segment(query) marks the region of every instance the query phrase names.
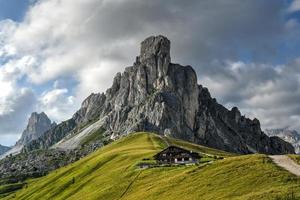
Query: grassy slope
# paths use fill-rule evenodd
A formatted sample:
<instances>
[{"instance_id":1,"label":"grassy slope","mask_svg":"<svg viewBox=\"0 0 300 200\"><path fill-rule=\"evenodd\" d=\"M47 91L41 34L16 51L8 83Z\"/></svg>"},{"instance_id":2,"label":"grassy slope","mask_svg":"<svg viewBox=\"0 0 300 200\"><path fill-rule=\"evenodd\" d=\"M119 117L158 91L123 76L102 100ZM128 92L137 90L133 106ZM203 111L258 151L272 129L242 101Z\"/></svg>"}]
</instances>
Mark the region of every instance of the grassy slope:
<instances>
[{"instance_id":1,"label":"grassy slope","mask_svg":"<svg viewBox=\"0 0 300 200\"><path fill-rule=\"evenodd\" d=\"M184 141L167 137L169 138L166 138L170 145L183 146L181 147L187 148L191 150L200 152L206 154L210 155L214 155L218 156L223 157L237 156L237 154L230 153L223 151L207 147Z\"/></svg>"},{"instance_id":2,"label":"grassy slope","mask_svg":"<svg viewBox=\"0 0 300 200\"><path fill-rule=\"evenodd\" d=\"M273 199L278 196L284 196L291 191L295 192L296 196L300 197L300 179L279 168L272 163L269 158L263 155L236 156L217 161L212 164L202 167L196 166L155 168L143 170L137 169L135 165L144 158L149 158L159 151L164 147L164 143L160 138L153 134L140 133L129 136L111 144L101 149L87 157L77 162L53 172L47 176L37 179L31 180L27 187L14 194L3 199L28 199L32 200L47 199L85 199L110 200L125 199L129 200L154 199L172 200L177 199L183 200L206 199ZM185 142L181 142L177 140L177 144L188 148L192 147L197 149L216 154L220 156L224 156L224 152L216 151L201 147L196 147Z\"/></svg>"},{"instance_id":3,"label":"grassy slope","mask_svg":"<svg viewBox=\"0 0 300 200\"><path fill-rule=\"evenodd\" d=\"M289 155L290 158L300 165L300 155Z\"/></svg>"}]
</instances>

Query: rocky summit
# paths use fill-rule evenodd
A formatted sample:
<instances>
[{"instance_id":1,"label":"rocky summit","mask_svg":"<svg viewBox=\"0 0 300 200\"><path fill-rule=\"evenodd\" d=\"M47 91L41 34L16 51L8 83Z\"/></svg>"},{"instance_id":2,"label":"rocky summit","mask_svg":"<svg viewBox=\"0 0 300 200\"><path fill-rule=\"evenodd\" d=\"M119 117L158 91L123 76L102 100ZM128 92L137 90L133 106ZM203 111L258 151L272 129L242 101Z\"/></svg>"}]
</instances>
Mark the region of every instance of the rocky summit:
<instances>
[{"instance_id":1,"label":"rocky summit","mask_svg":"<svg viewBox=\"0 0 300 200\"><path fill-rule=\"evenodd\" d=\"M23 132L21 137L17 143L17 145L23 145L27 144L33 140L35 140L42 136L42 135L52 127L56 126L56 123L51 123L51 121L48 117L44 112L39 113L35 112L33 112L30 117L26 128Z\"/></svg>"},{"instance_id":2,"label":"rocky summit","mask_svg":"<svg viewBox=\"0 0 300 200\"><path fill-rule=\"evenodd\" d=\"M67 135L74 132L81 125L97 121L101 123L102 128L106 129L106 134L113 138L134 132L141 131L149 131L173 137L227 151L244 154L251 153L282 154L295 152L293 146L277 137L268 137L261 129L259 120L255 119L251 120L242 115L236 106L230 110L219 104L210 94L208 89L197 83L197 76L194 70L191 66L183 66L179 64L175 64L171 62L170 50L171 44L169 40L163 36L150 36L141 43L140 55L136 59L133 66L127 67L123 73L118 73L114 78L112 87L108 89L105 93L93 94L88 97L82 104L80 110L76 112L72 118L53 128L38 140L31 142L27 147L28 149L45 148L50 146Z\"/></svg>"},{"instance_id":3,"label":"rocky summit","mask_svg":"<svg viewBox=\"0 0 300 200\"><path fill-rule=\"evenodd\" d=\"M4 153L1 155L0 153L0 159L2 159L10 155L16 155L20 153L24 147L26 145L40 138L47 131L58 124L54 123L56 122L51 123L51 121L48 117L44 112L40 113L33 112L30 117L28 121L28 123L20 138L16 143L14 146Z\"/></svg>"}]
</instances>

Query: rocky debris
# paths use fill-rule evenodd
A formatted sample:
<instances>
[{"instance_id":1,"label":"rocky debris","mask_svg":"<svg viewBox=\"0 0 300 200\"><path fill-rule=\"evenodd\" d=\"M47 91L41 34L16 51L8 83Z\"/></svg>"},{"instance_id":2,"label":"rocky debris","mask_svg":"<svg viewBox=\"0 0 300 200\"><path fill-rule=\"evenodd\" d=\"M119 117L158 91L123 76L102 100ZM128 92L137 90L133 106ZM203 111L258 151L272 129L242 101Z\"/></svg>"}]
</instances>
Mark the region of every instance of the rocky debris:
<instances>
[{"instance_id":1,"label":"rocky debris","mask_svg":"<svg viewBox=\"0 0 300 200\"><path fill-rule=\"evenodd\" d=\"M237 107L230 110L219 104L210 94L208 89L198 84L197 80L197 76L194 70L191 66L182 66L178 64L171 63L170 52L170 42L165 36L152 36L141 42L141 51L133 66L127 67L123 73L119 73L115 76L112 87L108 89L105 93L93 94L84 101L81 108L68 122L72 122L64 132L58 131L54 128L49 131L41 138L26 145L29 150L41 148L47 148L59 141L68 134L74 134L81 126L94 121L100 120L104 129L113 136L119 136L138 131L149 131L158 133L223 150L238 153L256 153L277 154L294 153L294 149L292 145L278 138L270 138L261 131L260 124L256 118L252 120L242 116ZM63 123L56 127L66 126Z\"/></svg>"},{"instance_id":2,"label":"rocky debris","mask_svg":"<svg viewBox=\"0 0 300 200\"><path fill-rule=\"evenodd\" d=\"M36 150L38 151L33 151L27 154L26 153L22 153L15 156L9 156L4 159L0 162L0 178L4 178L15 177L15 178L22 177L22 178L26 177L34 177L44 175L49 171L68 164L70 159L66 158L67 153L62 151L44 151ZM77 159L76 158L71 159Z\"/></svg>"},{"instance_id":3,"label":"rocky debris","mask_svg":"<svg viewBox=\"0 0 300 200\"><path fill-rule=\"evenodd\" d=\"M51 148L54 148L64 150L69 150L78 148L81 144L85 143L85 140L93 140L98 138L102 138L106 137L102 134L106 131L103 129L102 128L101 121L98 121L89 125L86 125L83 129L79 131L74 134L69 134L57 143L52 146Z\"/></svg>"},{"instance_id":4,"label":"rocky debris","mask_svg":"<svg viewBox=\"0 0 300 200\"><path fill-rule=\"evenodd\" d=\"M4 159L0 161L0 178L2 184L13 183L23 181L29 178L33 178L43 176L49 172L59 168L65 166L78 160L93 152L104 145L108 144L111 140L97 140L81 146L76 149L64 151L57 149L37 150L29 152L23 152L17 155L13 156L9 156Z\"/></svg>"},{"instance_id":5,"label":"rocky debris","mask_svg":"<svg viewBox=\"0 0 300 200\"><path fill-rule=\"evenodd\" d=\"M5 147L7 146L0 145L0 155L1 155L10 150L12 148L10 147Z\"/></svg>"},{"instance_id":6,"label":"rocky debris","mask_svg":"<svg viewBox=\"0 0 300 200\"><path fill-rule=\"evenodd\" d=\"M268 136L276 136L293 145L297 154L300 154L300 133L299 133L295 130L291 130L287 128L282 128L280 129L266 129L265 132Z\"/></svg>"}]
</instances>

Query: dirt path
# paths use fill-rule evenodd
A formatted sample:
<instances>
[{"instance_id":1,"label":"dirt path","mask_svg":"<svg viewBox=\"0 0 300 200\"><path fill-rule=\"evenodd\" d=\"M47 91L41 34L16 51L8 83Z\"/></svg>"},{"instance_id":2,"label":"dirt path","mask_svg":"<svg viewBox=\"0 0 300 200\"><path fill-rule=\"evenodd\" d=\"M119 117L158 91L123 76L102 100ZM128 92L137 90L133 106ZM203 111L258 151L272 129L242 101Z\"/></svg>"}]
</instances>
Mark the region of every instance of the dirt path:
<instances>
[{"instance_id":1,"label":"dirt path","mask_svg":"<svg viewBox=\"0 0 300 200\"><path fill-rule=\"evenodd\" d=\"M289 171L289 172L298 176L300 176L300 165L299 165L292 160L292 159L285 155L276 155L272 156L268 156L273 160L274 163L283 168Z\"/></svg>"}]
</instances>

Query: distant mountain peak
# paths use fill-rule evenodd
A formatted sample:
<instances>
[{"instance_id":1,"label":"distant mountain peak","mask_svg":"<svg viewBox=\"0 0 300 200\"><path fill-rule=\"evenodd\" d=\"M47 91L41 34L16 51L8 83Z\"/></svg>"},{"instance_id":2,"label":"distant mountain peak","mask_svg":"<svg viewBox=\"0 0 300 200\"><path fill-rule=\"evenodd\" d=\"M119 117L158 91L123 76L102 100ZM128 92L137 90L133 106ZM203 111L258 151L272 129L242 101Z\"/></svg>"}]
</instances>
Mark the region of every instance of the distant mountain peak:
<instances>
[{"instance_id":1,"label":"distant mountain peak","mask_svg":"<svg viewBox=\"0 0 300 200\"><path fill-rule=\"evenodd\" d=\"M40 137L47 131L52 127L56 125L56 123L51 123L51 121L46 114L47 113L41 112L42 113L33 112L30 116L28 120L28 123L25 129L22 134L22 135L20 139L17 143L17 145L23 145L27 144L33 140L37 139Z\"/></svg>"}]
</instances>

